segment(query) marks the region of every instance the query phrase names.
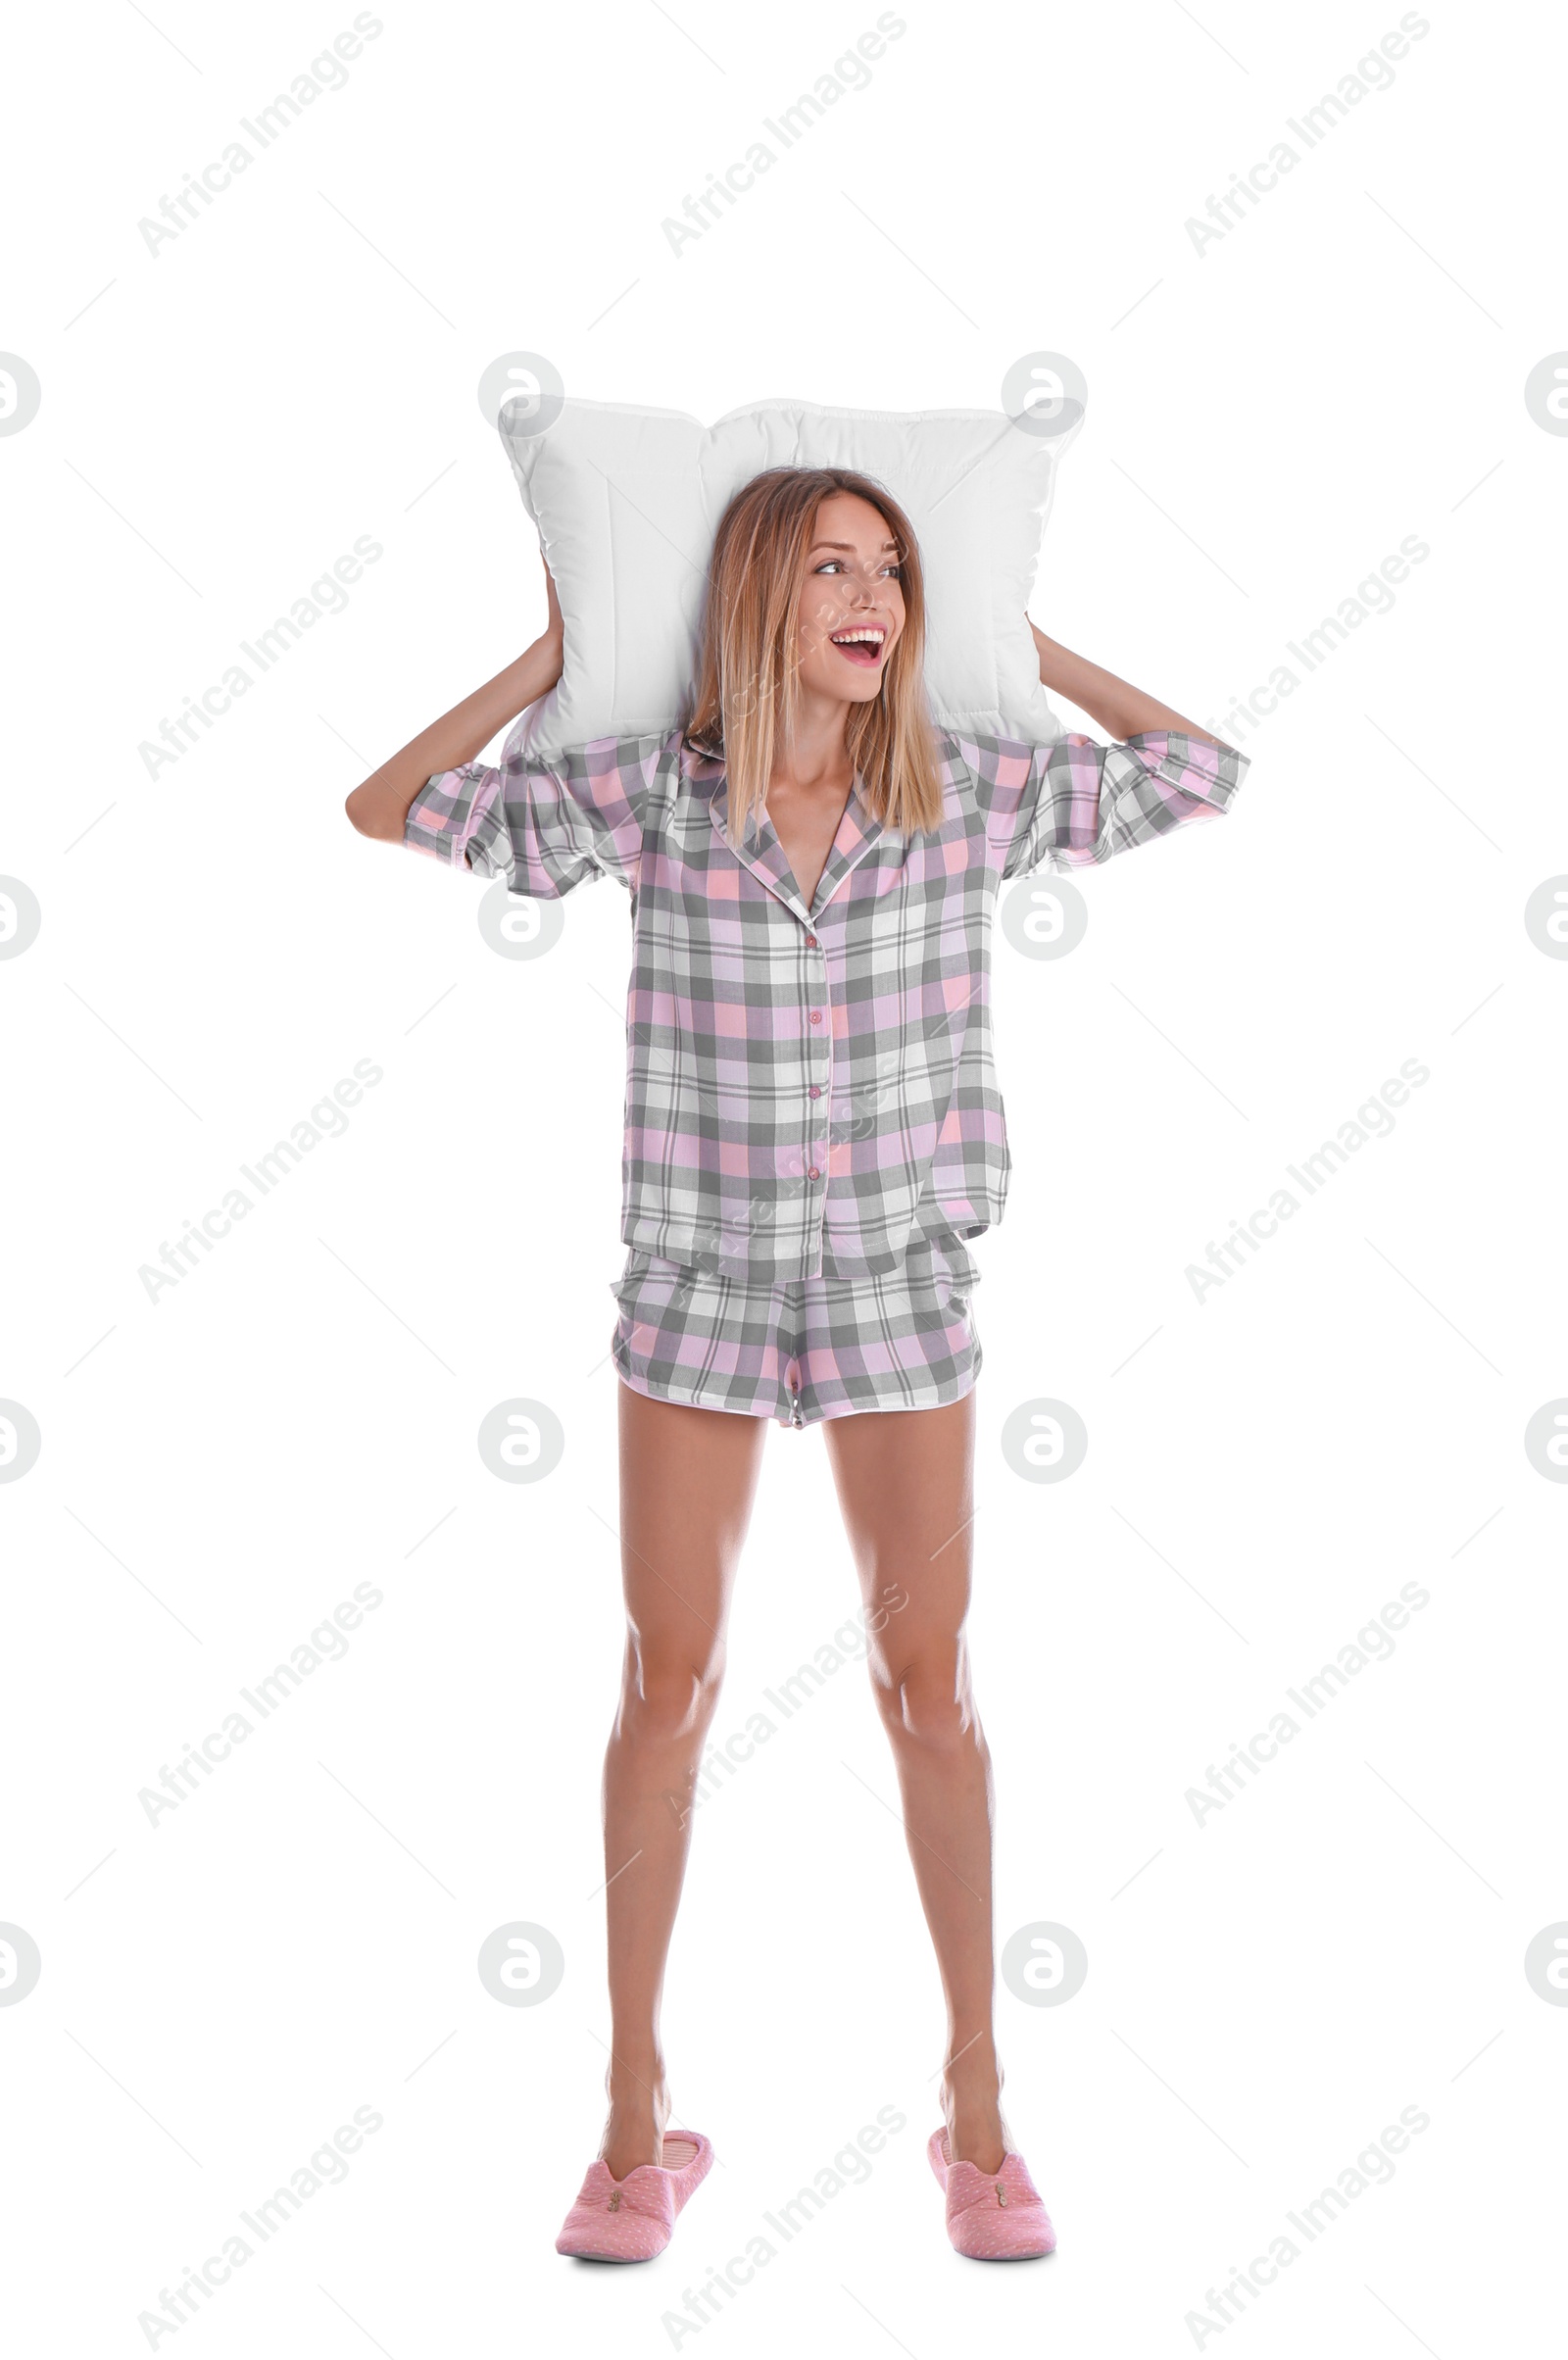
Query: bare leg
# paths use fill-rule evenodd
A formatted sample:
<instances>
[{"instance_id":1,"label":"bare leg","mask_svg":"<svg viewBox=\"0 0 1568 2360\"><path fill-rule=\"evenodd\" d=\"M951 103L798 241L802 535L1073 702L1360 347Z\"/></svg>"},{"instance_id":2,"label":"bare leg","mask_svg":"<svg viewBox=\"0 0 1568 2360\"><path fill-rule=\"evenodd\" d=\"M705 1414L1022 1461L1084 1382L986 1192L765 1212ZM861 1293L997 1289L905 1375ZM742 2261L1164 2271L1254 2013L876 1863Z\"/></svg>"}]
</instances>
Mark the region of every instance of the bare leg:
<instances>
[{"instance_id":1,"label":"bare leg","mask_svg":"<svg viewBox=\"0 0 1568 2360\"><path fill-rule=\"evenodd\" d=\"M992 2025L994 1978L991 1844L993 1795L990 1758L973 1701L963 1628L970 1589L974 1393L953 1404L929 1410L859 1413L827 1421L823 1432L865 1603L873 1694L894 1749L912 1862L950 2014L943 2094L951 2156L990 2173L1000 2170L1008 2140L1000 2109L1001 2079Z\"/></svg>"},{"instance_id":2,"label":"bare leg","mask_svg":"<svg viewBox=\"0 0 1568 2360\"><path fill-rule=\"evenodd\" d=\"M611 2109L601 2152L616 2180L641 2163L658 2162L669 2108L659 2024L662 1978L687 1858L692 1795L700 1756L719 1695L729 1598L760 1470L767 1419L660 1401L621 1384L618 1389L622 1560L627 1631L621 1696L606 1758L603 1788L612 2053L606 2079Z\"/></svg>"}]
</instances>

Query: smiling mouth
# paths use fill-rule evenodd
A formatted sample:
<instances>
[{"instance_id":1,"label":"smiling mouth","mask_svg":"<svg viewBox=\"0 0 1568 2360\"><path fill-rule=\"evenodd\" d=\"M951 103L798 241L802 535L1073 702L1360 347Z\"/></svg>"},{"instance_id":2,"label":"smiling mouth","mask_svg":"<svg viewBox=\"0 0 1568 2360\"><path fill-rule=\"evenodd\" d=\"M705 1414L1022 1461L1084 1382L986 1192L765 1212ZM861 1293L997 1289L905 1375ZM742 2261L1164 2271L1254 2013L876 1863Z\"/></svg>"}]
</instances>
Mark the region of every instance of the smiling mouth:
<instances>
[{"instance_id":1,"label":"smiling mouth","mask_svg":"<svg viewBox=\"0 0 1568 2360\"><path fill-rule=\"evenodd\" d=\"M880 626L853 626L831 635L831 644L851 663L864 668L874 668L881 664L888 637L886 630Z\"/></svg>"}]
</instances>

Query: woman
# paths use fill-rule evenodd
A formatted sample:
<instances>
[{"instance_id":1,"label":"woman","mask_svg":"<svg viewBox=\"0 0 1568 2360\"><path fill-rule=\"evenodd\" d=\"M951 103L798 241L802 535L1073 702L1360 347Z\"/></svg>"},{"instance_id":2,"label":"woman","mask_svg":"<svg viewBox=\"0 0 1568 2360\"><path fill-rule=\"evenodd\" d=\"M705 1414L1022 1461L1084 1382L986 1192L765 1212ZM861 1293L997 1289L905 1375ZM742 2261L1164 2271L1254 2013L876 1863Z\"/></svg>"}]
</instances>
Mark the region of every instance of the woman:
<instances>
[{"instance_id":1,"label":"woman","mask_svg":"<svg viewBox=\"0 0 1568 2360\"><path fill-rule=\"evenodd\" d=\"M1118 744L1073 735L1048 748L932 729L923 689L924 604L919 556L907 517L883 488L852 470L774 468L748 483L728 506L714 541L696 700L684 728L485 767L476 754L561 675L564 632L552 583L548 632L513 664L405 747L347 799L355 827L551 899L603 872L630 888L633 919L622 1235L629 1256L615 1291L626 1654L603 1784L612 2048L607 2130L557 2249L593 2258L650 2258L712 2160L702 2135L670 2132L659 1997L688 1850L689 1795L720 1690L727 1610L770 1418L798 1429L819 1420L863 1596L873 1692L896 1756L909 1848L947 2001L943 2117L928 2148L956 2250L989 2259L1050 2252L1055 2235L1003 2118L992 2011L991 1776L966 1656L977 1338L965 1243L1002 1217L1011 1160L991 1057L988 975L991 917L999 885L1046 865L1083 866L1228 807L1248 762L1176 713L1036 632L1043 682L1091 713Z\"/></svg>"}]
</instances>

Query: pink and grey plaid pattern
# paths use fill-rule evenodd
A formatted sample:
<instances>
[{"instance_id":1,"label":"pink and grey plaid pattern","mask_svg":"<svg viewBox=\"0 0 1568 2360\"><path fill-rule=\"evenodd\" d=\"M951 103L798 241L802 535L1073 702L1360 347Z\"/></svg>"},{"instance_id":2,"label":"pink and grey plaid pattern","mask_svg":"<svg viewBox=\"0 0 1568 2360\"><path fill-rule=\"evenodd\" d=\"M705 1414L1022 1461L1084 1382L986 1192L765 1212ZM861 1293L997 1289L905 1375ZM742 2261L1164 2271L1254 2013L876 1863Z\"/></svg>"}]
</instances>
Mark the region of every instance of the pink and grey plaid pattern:
<instances>
[{"instance_id":1,"label":"pink and grey plaid pattern","mask_svg":"<svg viewBox=\"0 0 1568 2360\"><path fill-rule=\"evenodd\" d=\"M896 1271L918 1221L928 1216L967 1238L1002 1220L1012 1162L993 1059L989 997L990 933L998 887L1044 866L1084 867L1229 808L1250 758L1183 733L1152 732L1107 746L1075 734L1048 747L942 731L943 819L935 830L907 835L875 819L858 777L809 909L765 811L754 817L738 856L727 843L724 763L675 732L590 743L544 764L515 752L500 767L473 763L432 777L413 802L404 836L410 847L536 897L558 898L587 878L610 874L630 890L633 928L621 1238L654 1258L769 1285Z\"/></svg>"},{"instance_id":2,"label":"pink and grey plaid pattern","mask_svg":"<svg viewBox=\"0 0 1568 2360\"><path fill-rule=\"evenodd\" d=\"M960 1241L917 1226L896 1270L854 1279L826 1276L783 1286L680 1265L631 1250L621 1278L611 1287L619 1311L611 1353L620 1377L636 1392L691 1405L772 1418L796 1429L844 1414L935 1407L955 1401L973 1388L984 1360L970 1302L979 1274Z\"/></svg>"}]
</instances>

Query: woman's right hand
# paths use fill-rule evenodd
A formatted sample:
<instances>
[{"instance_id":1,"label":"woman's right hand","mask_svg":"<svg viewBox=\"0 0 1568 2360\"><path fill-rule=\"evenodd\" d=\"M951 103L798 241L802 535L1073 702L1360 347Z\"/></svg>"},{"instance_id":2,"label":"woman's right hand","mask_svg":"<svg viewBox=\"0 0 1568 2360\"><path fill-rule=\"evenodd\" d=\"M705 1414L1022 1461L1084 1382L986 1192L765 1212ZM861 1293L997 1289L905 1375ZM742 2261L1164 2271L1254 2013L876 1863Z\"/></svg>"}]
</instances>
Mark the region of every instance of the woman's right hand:
<instances>
[{"instance_id":1,"label":"woman's right hand","mask_svg":"<svg viewBox=\"0 0 1568 2360\"><path fill-rule=\"evenodd\" d=\"M412 740L350 794L344 807L351 823L363 834L397 843L403 839L409 811L423 785L432 777L472 762L493 736L555 687L564 669L564 623L553 580L546 564L548 617L545 631L505 669Z\"/></svg>"},{"instance_id":2,"label":"woman's right hand","mask_svg":"<svg viewBox=\"0 0 1568 2360\"><path fill-rule=\"evenodd\" d=\"M551 683L552 687L559 678L564 665L564 637L563 616L553 577L541 549L541 561L545 573L547 587L548 615L547 626L538 644L542 650L548 650L554 660L556 668Z\"/></svg>"}]
</instances>

